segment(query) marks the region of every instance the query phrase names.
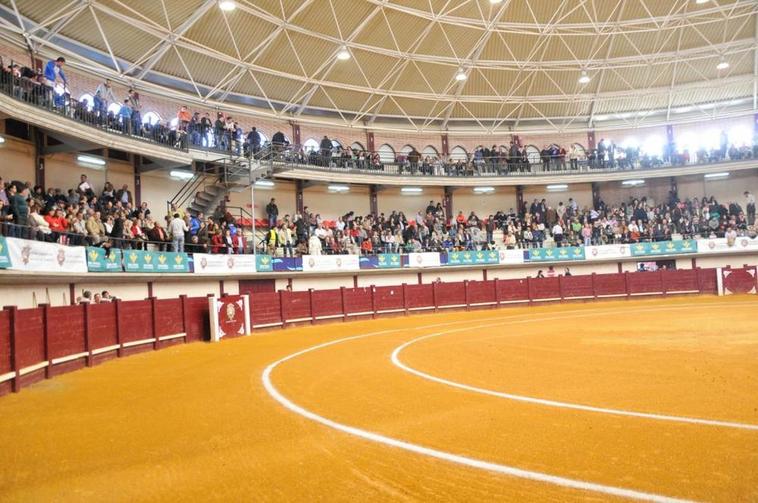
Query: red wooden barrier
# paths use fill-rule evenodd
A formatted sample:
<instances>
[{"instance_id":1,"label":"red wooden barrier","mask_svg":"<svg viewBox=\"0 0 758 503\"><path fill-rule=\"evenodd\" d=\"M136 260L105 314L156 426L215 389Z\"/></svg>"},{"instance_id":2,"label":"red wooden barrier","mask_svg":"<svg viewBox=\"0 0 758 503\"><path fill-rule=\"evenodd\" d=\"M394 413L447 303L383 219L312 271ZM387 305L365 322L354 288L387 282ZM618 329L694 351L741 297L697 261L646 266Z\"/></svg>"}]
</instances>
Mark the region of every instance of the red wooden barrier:
<instances>
[{"instance_id":1,"label":"red wooden barrier","mask_svg":"<svg viewBox=\"0 0 758 503\"><path fill-rule=\"evenodd\" d=\"M400 312L404 310L404 299L402 286L382 286L374 288L374 309L376 313L387 313Z\"/></svg>"},{"instance_id":2,"label":"red wooden barrier","mask_svg":"<svg viewBox=\"0 0 758 503\"><path fill-rule=\"evenodd\" d=\"M529 293L529 286L526 279L511 279L509 280L498 280L497 285L497 298L498 302L503 304L510 303L515 303L528 302L530 298Z\"/></svg>"},{"instance_id":3,"label":"red wooden barrier","mask_svg":"<svg viewBox=\"0 0 758 503\"><path fill-rule=\"evenodd\" d=\"M373 313L372 304L372 290L369 286L364 288L344 288L346 314L351 315L365 315Z\"/></svg>"},{"instance_id":4,"label":"red wooden barrier","mask_svg":"<svg viewBox=\"0 0 758 503\"><path fill-rule=\"evenodd\" d=\"M251 294L250 299L251 321L253 327L260 327L277 326L281 324L282 320L282 311L280 303L280 294L276 292L260 292Z\"/></svg>"},{"instance_id":5,"label":"red wooden barrier","mask_svg":"<svg viewBox=\"0 0 758 503\"><path fill-rule=\"evenodd\" d=\"M566 299L585 299L594 297L593 278L591 275L583 275L581 276L563 276L559 278L560 282L560 286L561 296Z\"/></svg>"},{"instance_id":6,"label":"red wooden barrier","mask_svg":"<svg viewBox=\"0 0 758 503\"><path fill-rule=\"evenodd\" d=\"M550 278L532 278L530 281L530 300L551 301L560 300L561 296L560 292L559 277L552 277Z\"/></svg>"},{"instance_id":7,"label":"red wooden barrier","mask_svg":"<svg viewBox=\"0 0 758 503\"><path fill-rule=\"evenodd\" d=\"M414 284L412 285L407 285L405 289L406 301L409 310L414 311L432 309L435 307L434 302L434 288L432 284Z\"/></svg>"},{"instance_id":8,"label":"red wooden barrier","mask_svg":"<svg viewBox=\"0 0 758 503\"><path fill-rule=\"evenodd\" d=\"M664 289L667 294L699 293L698 270L664 270L660 272Z\"/></svg>"},{"instance_id":9,"label":"red wooden barrier","mask_svg":"<svg viewBox=\"0 0 758 503\"><path fill-rule=\"evenodd\" d=\"M185 313L186 323L184 327L187 334L187 342L194 341L208 340L210 336L210 332L209 309L207 297L198 297L196 298L187 298L185 305L186 306Z\"/></svg>"},{"instance_id":10,"label":"red wooden barrier","mask_svg":"<svg viewBox=\"0 0 758 503\"><path fill-rule=\"evenodd\" d=\"M640 272L636 273L627 273L627 291L630 296L635 296L656 294L660 294L664 293L662 278L660 272Z\"/></svg>"},{"instance_id":11,"label":"red wooden barrier","mask_svg":"<svg viewBox=\"0 0 758 503\"><path fill-rule=\"evenodd\" d=\"M470 281L468 284L468 302L470 306L482 306L493 305L497 302L496 285L496 281Z\"/></svg>"},{"instance_id":12,"label":"red wooden barrier","mask_svg":"<svg viewBox=\"0 0 758 503\"><path fill-rule=\"evenodd\" d=\"M464 282L452 282L450 283L440 283L437 289L437 298L436 300L438 308L443 308L466 307L466 294Z\"/></svg>"},{"instance_id":13,"label":"red wooden barrier","mask_svg":"<svg viewBox=\"0 0 758 503\"><path fill-rule=\"evenodd\" d=\"M4 378L0 384L0 394L4 394L12 390L14 387L12 382L15 368L15 361L12 338L12 313L13 307L5 307L0 313L0 376L9 377L9 379Z\"/></svg>"},{"instance_id":14,"label":"red wooden barrier","mask_svg":"<svg viewBox=\"0 0 758 503\"><path fill-rule=\"evenodd\" d=\"M613 274L592 274L593 281L594 295L599 298L608 297L626 296L626 275L617 273Z\"/></svg>"},{"instance_id":15,"label":"red wooden barrier","mask_svg":"<svg viewBox=\"0 0 758 503\"><path fill-rule=\"evenodd\" d=\"M344 316L342 305L342 293L340 289L331 289L329 290L313 290L312 295L313 311L312 315L316 320L338 318Z\"/></svg>"},{"instance_id":16,"label":"red wooden barrier","mask_svg":"<svg viewBox=\"0 0 758 503\"><path fill-rule=\"evenodd\" d=\"M295 322L312 321L311 302L310 292L297 291L289 292L282 292L283 312L283 321L288 323Z\"/></svg>"}]
</instances>

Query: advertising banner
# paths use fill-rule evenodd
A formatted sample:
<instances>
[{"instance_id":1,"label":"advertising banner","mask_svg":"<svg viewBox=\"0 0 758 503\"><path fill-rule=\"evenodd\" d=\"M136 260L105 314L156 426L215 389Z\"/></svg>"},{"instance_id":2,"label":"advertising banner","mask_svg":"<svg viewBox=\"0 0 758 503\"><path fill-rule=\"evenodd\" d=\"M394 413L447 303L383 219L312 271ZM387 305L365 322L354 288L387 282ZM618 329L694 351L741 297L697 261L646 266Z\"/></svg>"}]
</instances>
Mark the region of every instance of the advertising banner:
<instances>
[{"instance_id":1,"label":"advertising banner","mask_svg":"<svg viewBox=\"0 0 758 503\"><path fill-rule=\"evenodd\" d=\"M559 248L533 248L528 250L527 260L531 262L542 262L565 261L578 261L585 260L585 252L584 247L561 247Z\"/></svg>"},{"instance_id":2,"label":"advertising banner","mask_svg":"<svg viewBox=\"0 0 758 503\"><path fill-rule=\"evenodd\" d=\"M87 273L86 249L82 247L71 247L59 244L13 238L6 238L7 249L11 264L10 269L16 270L57 273Z\"/></svg>"},{"instance_id":3,"label":"advertising banner","mask_svg":"<svg viewBox=\"0 0 758 503\"><path fill-rule=\"evenodd\" d=\"M751 251L758 252L758 238L754 239L747 237L738 237L730 244L726 238L708 239L697 240L697 252L700 254L719 254L726 253L747 252Z\"/></svg>"},{"instance_id":4,"label":"advertising banner","mask_svg":"<svg viewBox=\"0 0 758 503\"><path fill-rule=\"evenodd\" d=\"M130 250L124 252L124 268L126 272L155 273L184 273L189 272L189 258L186 253L168 252L158 252L139 250Z\"/></svg>"},{"instance_id":5,"label":"advertising banner","mask_svg":"<svg viewBox=\"0 0 758 503\"><path fill-rule=\"evenodd\" d=\"M697 244L695 240L682 240L680 241L672 241L645 243L638 243L630 245L631 249L631 255L636 257L643 256L667 255L672 254L688 254L697 252Z\"/></svg>"},{"instance_id":6,"label":"advertising banner","mask_svg":"<svg viewBox=\"0 0 758 503\"><path fill-rule=\"evenodd\" d=\"M622 245L602 245L585 247L585 260L589 261L608 260L627 258L631 256L630 245L620 244Z\"/></svg>"},{"instance_id":7,"label":"advertising banner","mask_svg":"<svg viewBox=\"0 0 758 503\"><path fill-rule=\"evenodd\" d=\"M276 272L284 272L301 271L303 270L301 257L274 257L270 259L269 263L272 263L273 271ZM271 272L266 269L266 264L264 264L265 259L261 258L257 265L264 267L256 269L259 272Z\"/></svg>"},{"instance_id":8,"label":"advertising banner","mask_svg":"<svg viewBox=\"0 0 758 503\"><path fill-rule=\"evenodd\" d=\"M494 250L489 250L485 251L458 251L448 252L447 257L447 265L472 265L495 264L499 264L499 253Z\"/></svg>"},{"instance_id":9,"label":"advertising banner","mask_svg":"<svg viewBox=\"0 0 758 503\"><path fill-rule=\"evenodd\" d=\"M8 250L8 246L5 237L0 236L0 269L10 267L11 263L10 260L10 256Z\"/></svg>"},{"instance_id":10,"label":"advertising banner","mask_svg":"<svg viewBox=\"0 0 758 503\"><path fill-rule=\"evenodd\" d=\"M274 261L270 255L260 254L256 254L255 259L254 270L257 272L272 272L274 269Z\"/></svg>"},{"instance_id":11,"label":"advertising banner","mask_svg":"<svg viewBox=\"0 0 758 503\"><path fill-rule=\"evenodd\" d=\"M440 254L435 252L429 252L425 253L412 253L408 254L408 263L406 267L416 268L437 267L441 266Z\"/></svg>"},{"instance_id":12,"label":"advertising banner","mask_svg":"<svg viewBox=\"0 0 758 503\"><path fill-rule=\"evenodd\" d=\"M357 255L304 255L302 258L302 267L304 272L349 271L356 271L360 269L360 257Z\"/></svg>"},{"instance_id":13,"label":"advertising banner","mask_svg":"<svg viewBox=\"0 0 758 503\"><path fill-rule=\"evenodd\" d=\"M499 264L508 265L523 264L525 260L525 256L528 252L522 249L505 249L498 251L499 259Z\"/></svg>"},{"instance_id":14,"label":"advertising banner","mask_svg":"<svg viewBox=\"0 0 758 503\"><path fill-rule=\"evenodd\" d=\"M251 255L217 254L204 254L196 253L193 255L194 265L194 274L247 274L255 272L255 257Z\"/></svg>"},{"instance_id":15,"label":"advertising banner","mask_svg":"<svg viewBox=\"0 0 758 503\"><path fill-rule=\"evenodd\" d=\"M122 250L115 248L108 250L97 247L86 247L87 264L88 272L123 272L122 261Z\"/></svg>"},{"instance_id":16,"label":"advertising banner","mask_svg":"<svg viewBox=\"0 0 758 503\"><path fill-rule=\"evenodd\" d=\"M402 254L381 254L377 255L360 256L360 269L381 269L398 268L402 267Z\"/></svg>"},{"instance_id":17,"label":"advertising banner","mask_svg":"<svg viewBox=\"0 0 758 503\"><path fill-rule=\"evenodd\" d=\"M224 337L244 336L251 334L251 321L248 295L230 295L219 298L213 296L208 298L211 334L211 342L217 342Z\"/></svg>"}]
</instances>

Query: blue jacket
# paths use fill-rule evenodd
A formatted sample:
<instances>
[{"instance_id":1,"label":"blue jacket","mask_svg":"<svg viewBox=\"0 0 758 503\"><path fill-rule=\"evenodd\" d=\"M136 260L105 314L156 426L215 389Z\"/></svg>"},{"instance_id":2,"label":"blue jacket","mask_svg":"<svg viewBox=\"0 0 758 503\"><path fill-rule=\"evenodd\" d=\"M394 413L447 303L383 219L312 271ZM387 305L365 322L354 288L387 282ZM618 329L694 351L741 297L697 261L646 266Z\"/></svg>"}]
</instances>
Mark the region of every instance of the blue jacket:
<instances>
[{"instance_id":1,"label":"blue jacket","mask_svg":"<svg viewBox=\"0 0 758 503\"><path fill-rule=\"evenodd\" d=\"M56 60L51 60L47 62L44 71L44 75L46 79L54 82L56 79L55 69L56 65ZM67 80L64 73L62 67L58 73L61 78L65 84L67 84Z\"/></svg>"}]
</instances>

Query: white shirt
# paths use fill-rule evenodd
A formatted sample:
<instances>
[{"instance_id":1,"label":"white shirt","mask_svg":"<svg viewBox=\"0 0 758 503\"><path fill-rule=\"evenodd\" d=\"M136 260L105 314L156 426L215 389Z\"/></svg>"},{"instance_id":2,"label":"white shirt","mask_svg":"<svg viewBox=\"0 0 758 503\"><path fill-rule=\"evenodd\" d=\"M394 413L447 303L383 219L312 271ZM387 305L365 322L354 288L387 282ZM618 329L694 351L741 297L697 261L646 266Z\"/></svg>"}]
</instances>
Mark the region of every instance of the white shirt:
<instances>
[{"instance_id":1,"label":"white shirt","mask_svg":"<svg viewBox=\"0 0 758 503\"><path fill-rule=\"evenodd\" d=\"M184 232L188 231L188 228L184 220L180 218L173 218L169 225L169 231L172 236L183 236Z\"/></svg>"}]
</instances>

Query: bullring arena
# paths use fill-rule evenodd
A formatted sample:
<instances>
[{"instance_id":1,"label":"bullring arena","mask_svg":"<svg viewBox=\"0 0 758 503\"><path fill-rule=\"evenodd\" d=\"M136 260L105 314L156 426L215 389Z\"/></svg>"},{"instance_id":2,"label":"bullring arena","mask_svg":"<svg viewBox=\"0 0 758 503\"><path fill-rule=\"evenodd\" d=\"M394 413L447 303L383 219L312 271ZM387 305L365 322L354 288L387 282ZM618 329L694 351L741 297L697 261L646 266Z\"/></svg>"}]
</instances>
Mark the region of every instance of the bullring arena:
<instances>
[{"instance_id":1,"label":"bullring arena","mask_svg":"<svg viewBox=\"0 0 758 503\"><path fill-rule=\"evenodd\" d=\"M0 0L0 501L579 501L758 502L758 230L755 195L758 189L758 3L752 0L593 1L491 0L150 0Z\"/></svg>"}]
</instances>

